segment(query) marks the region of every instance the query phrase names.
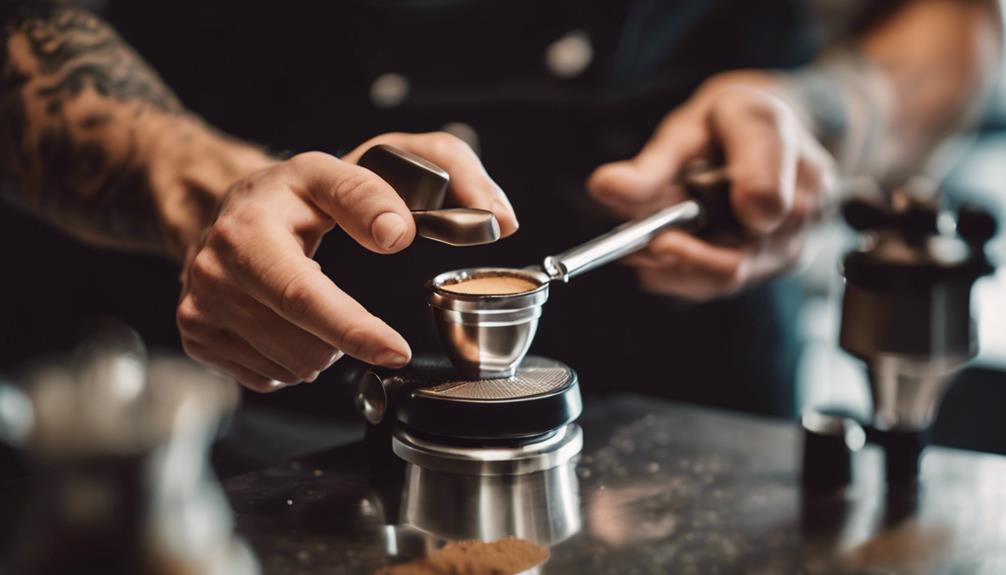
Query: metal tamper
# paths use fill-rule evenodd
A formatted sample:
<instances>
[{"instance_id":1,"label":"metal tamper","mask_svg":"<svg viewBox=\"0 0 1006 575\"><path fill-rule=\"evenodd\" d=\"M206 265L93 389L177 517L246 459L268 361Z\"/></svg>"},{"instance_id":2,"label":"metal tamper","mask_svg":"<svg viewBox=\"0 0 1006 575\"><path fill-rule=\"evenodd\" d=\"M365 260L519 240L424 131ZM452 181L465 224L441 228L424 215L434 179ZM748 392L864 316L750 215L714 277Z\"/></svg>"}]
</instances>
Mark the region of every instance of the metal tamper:
<instances>
[{"instance_id":1,"label":"metal tamper","mask_svg":"<svg viewBox=\"0 0 1006 575\"><path fill-rule=\"evenodd\" d=\"M374 172L388 183L403 199L413 215L417 230L417 235L453 246L469 246L491 243L500 239L500 228L495 215L487 210L468 208L443 208L450 177L447 172L432 162L394 147L381 144L368 149L361 157L357 164Z\"/></svg>"}]
</instances>

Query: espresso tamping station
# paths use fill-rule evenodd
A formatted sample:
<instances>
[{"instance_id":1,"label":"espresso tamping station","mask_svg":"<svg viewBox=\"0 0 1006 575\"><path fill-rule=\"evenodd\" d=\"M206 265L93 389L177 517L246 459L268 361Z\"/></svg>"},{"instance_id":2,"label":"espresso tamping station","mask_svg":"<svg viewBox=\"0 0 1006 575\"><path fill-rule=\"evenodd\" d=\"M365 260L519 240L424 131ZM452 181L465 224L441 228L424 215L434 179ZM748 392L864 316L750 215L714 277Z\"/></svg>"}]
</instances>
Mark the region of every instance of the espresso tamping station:
<instances>
[{"instance_id":1,"label":"espresso tamping station","mask_svg":"<svg viewBox=\"0 0 1006 575\"><path fill-rule=\"evenodd\" d=\"M685 199L648 217L623 224L606 234L527 268L468 268L439 274L428 283L428 303L447 357L417 356L407 369L389 372L371 369L360 379L356 406L370 424L367 434L374 453L393 453L406 464L402 514L406 522L444 537L490 538L506 534L524 536L541 544L552 544L579 530L574 462L582 447L582 431L575 422L583 410L576 371L560 362L545 357L527 356L553 281L565 281L643 248L657 234L672 227L698 231L729 231L739 228L730 211L723 169L696 163L680 180ZM359 163L386 179L409 205L437 209L449 182L446 173L428 162L387 146L376 146L366 152ZM452 245L469 245L492 236L490 227L468 217L437 226L437 240ZM526 282L527 289L511 293L465 293L454 288L470 279L512 277ZM429 489L452 490L457 508L446 518L442 509L427 508L443 498L430 496ZM548 520L529 520L534 511L547 510ZM394 470L397 463L385 461L376 468ZM484 508L489 500L498 512ZM422 198L440 198L429 205Z\"/></svg>"},{"instance_id":2,"label":"espresso tamping station","mask_svg":"<svg viewBox=\"0 0 1006 575\"><path fill-rule=\"evenodd\" d=\"M937 408L956 371L976 354L978 344L971 312L971 289L975 281L994 270L985 253L985 244L996 235L997 223L988 212L964 205L954 213L940 209L933 200L914 197L906 190L895 190L886 201L857 198L846 203L842 212L847 223L860 234L860 245L845 257L842 269L845 283L841 317L840 344L843 350L865 363L873 412L866 418L832 407L818 407L804 414L803 485L808 492L836 492L852 483L855 452L865 439L883 450L887 492L891 495L910 493L918 486L920 461Z\"/></svg>"}]
</instances>

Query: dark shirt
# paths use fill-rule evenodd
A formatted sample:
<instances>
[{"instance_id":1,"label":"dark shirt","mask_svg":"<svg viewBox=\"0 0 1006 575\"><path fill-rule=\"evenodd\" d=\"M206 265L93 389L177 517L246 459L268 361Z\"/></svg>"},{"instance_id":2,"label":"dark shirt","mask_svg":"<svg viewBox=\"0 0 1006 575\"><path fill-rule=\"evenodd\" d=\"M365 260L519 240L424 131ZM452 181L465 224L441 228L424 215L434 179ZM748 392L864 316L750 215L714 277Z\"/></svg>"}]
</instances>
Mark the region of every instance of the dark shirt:
<instances>
[{"instance_id":1,"label":"dark shirt","mask_svg":"<svg viewBox=\"0 0 1006 575\"><path fill-rule=\"evenodd\" d=\"M112 0L105 15L179 94L185 104L224 131L285 151L319 149L339 154L384 131L432 131L452 122L464 122L477 132L483 163L510 197L522 224L515 236L488 247L455 249L420 240L400 255L380 256L367 252L336 230L317 255L325 270L342 288L403 333L417 353L439 350L425 303L424 281L445 270L478 265L527 266L606 230L617 223L587 200L583 180L599 164L633 156L665 114L685 99L698 84L717 71L747 67L792 67L805 63L814 52L798 0L652 0L596 2L577 0L380 0L343 2L186 0L151 2ZM793 332L798 293L784 282L756 289L736 298L697 305L641 292L629 270L613 264L552 290L532 352L565 361L577 369L586 391L632 389L735 408L782 414L792 412L795 353ZM571 78L558 77L545 62L547 46L573 31L590 42L593 57L585 70ZM410 90L398 106L380 108L371 99L372 83L389 72L407 80ZM308 398L327 393L323 382L278 393L268 401L325 404ZM137 292L128 297L148 300L142 311L173 318L173 304L160 286L155 302ZM173 335L144 333L150 340L169 341Z\"/></svg>"}]
</instances>

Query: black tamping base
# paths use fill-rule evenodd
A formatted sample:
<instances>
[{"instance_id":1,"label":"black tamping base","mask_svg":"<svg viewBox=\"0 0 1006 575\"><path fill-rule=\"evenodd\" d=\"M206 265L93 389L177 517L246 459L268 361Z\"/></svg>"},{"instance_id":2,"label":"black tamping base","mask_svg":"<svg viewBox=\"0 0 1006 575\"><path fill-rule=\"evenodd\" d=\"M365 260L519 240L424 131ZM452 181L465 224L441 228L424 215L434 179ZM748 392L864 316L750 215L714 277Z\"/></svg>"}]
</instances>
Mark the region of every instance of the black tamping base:
<instances>
[{"instance_id":1,"label":"black tamping base","mask_svg":"<svg viewBox=\"0 0 1006 575\"><path fill-rule=\"evenodd\" d=\"M583 410L576 371L555 360L532 356L526 357L512 377L476 379L462 377L443 356L416 356L409 367L398 371L370 370L360 379L356 399L358 410L369 423L365 440L372 455L370 466L377 476L399 475L402 461L435 466L473 468L479 474L525 472L529 469L555 464L578 453L582 442L582 434L574 422ZM486 461L501 457L501 461Z\"/></svg>"}]
</instances>

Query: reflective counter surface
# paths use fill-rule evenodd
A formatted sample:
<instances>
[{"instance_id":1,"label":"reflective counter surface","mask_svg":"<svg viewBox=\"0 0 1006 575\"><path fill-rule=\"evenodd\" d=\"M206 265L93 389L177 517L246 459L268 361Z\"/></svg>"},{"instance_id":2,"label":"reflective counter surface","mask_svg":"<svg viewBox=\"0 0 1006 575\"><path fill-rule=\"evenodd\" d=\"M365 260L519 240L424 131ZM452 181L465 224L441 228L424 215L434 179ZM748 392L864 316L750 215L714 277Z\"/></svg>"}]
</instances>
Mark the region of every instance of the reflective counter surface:
<instances>
[{"instance_id":1,"label":"reflective counter surface","mask_svg":"<svg viewBox=\"0 0 1006 575\"><path fill-rule=\"evenodd\" d=\"M799 483L799 438L796 424L675 404L634 395L588 399L583 418L584 448L578 461L549 471L514 477L455 476L373 460L374 447L360 442L283 465L235 477L223 484L236 512L238 531L249 540L267 575L385 573L392 575L447 573L634 574L675 573L1006 573L1006 457L933 447L924 455L919 493L884 493L881 454L868 448L857 455L854 486L841 496L802 498ZM497 542L492 544L450 543L470 539Z\"/></svg>"}]
</instances>

